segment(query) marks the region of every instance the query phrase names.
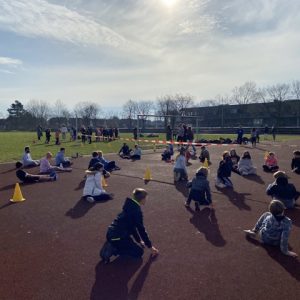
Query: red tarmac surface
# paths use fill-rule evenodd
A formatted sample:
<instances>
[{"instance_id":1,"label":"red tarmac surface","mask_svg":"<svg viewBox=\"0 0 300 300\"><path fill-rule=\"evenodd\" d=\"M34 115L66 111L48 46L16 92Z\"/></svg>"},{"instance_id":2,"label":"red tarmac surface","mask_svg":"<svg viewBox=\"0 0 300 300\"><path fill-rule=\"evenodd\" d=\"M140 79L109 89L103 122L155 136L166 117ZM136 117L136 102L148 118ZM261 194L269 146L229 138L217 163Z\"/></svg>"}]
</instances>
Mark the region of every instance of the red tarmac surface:
<instances>
[{"instance_id":1,"label":"red tarmac surface","mask_svg":"<svg viewBox=\"0 0 300 300\"><path fill-rule=\"evenodd\" d=\"M265 195L266 184L273 182L272 174L264 173L261 168L265 150L274 150L278 156L280 168L289 172L290 180L300 191L300 176L290 172L290 162L295 145L277 144L270 147L265 144L258 144L258 149L250 150L254 163L258 168L258 175L246 178L233 174L234 191L218 191L214 185L216 170L221 152L232 147L217 146L209 148L213 162L209 176L215 212L204 209L198 213L184 208L184 202L188 192L184 185L174 186L172 169L173 165L161 162L159 153L145 155L141 161L132 162L115 158L122 169L113 173L109 179L107 191L114 193L114 199L103 203L90 204L82 200L83 177L89 158L79 158L75 160L73 173L59 174L58 181L28 185L20 185L26 201L14 205L9 202L16 182L15 171L12 164L0 165L0 299L42 299L90 299L94 300L159 299L300 299L300 260L287 257L281 254L279 249L263 246L246 239L242 230L252 228L259 216L266 211L270 198ZM100 263L99 250L104 241L107 227L121 209L125 198L136 187L145 187L149 192L148 202L143 208L145 225L153 243L160 251L159 257L154 260L149 259L150 251L146 250L142 261L135 261L131 259L118 258L108 265ZM300 255L300 208L286 212L292 219L294 224L290 239L291 249ZM145 185L142 178L147 165L151 169L153 180ZM200 164L195 159L188 168L190 179ZM237 146L239 156L245 148ZM37 169L29 169L33 174Z\"/></svg>"}]
</instances>

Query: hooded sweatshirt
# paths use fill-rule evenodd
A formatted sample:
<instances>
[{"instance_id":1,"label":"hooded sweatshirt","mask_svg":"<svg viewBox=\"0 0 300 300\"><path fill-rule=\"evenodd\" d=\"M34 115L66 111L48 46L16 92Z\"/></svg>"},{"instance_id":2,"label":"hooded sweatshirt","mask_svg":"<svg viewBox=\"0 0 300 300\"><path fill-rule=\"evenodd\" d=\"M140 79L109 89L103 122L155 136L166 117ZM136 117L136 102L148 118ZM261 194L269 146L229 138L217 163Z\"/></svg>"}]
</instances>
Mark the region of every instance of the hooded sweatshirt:
<instances>
[{"instance_id":1,"label":"hooded sweatshirt","mask_svg":"<svg viewBox=\"0 0 300 300\"><path fill-rule=\"evenodd\" d=\"M211 203L211 195L209 183L206 177L203 173L196 173L196 175L192 180L192 181L188 183L188 186L191 186L191 190L195 190L201 194L201 198L203 199L207 199L208 202ZM206 198L205 196L206 194Z\"/></svg>"},{"instance_id":2,"label":"hooded sweatshirt","mask_svg":"<svg viewBox=\"0 0 300 300\"><path fill-rule=\"evenodd\" d=\"M266 244L276 246L280 245L281 250L285 255L288 250L288 240L292 225L291 221L288 217L284 216L274 216L269 212L265 212L259 219L255 226L254 231L259 232L262 240Z\"/></svg>"},{"instance_id":3,"label":"hooded sweatshirt","mask_svg":"<svg viewBox=\"0 0 300 300\"><path fill-rule=\"evenodd\" d=\"M296 190L295 186L292 184L288 183L288 179L285 177L278 177L275 181L267 187L266 193L273 198L275 198L279 200L284 204L286 208L293 208L295 203L295 199L298 194L299 194Z\"/></svg>"},{"instance_id":4,"label":"hooded sweatshirt","mask_svg":"<svg viewBox=\"0 0 300 300\"><path fill-rule=\"evenodd\" d=\"M128 198L125 201L122 212L121 212L108 228L107 237L110 240L127 239L132 235L138 244L142 239L148 248L152 248L152 244L150 240L143 224L143 216L141 208L139 202L134 199Z\"/></svg>"}]
</instances>

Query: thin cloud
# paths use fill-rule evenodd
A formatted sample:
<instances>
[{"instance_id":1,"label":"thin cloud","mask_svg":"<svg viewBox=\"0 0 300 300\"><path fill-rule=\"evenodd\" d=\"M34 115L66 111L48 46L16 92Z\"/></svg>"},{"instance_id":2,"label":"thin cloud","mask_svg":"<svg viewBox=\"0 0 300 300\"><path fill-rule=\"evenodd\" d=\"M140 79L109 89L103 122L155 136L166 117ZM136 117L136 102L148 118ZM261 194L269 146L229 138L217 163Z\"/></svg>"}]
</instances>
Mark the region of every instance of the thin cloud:
<instances>
[{"instance_id":1,"label":"thin cloud","mask_svg":"<svg viewBox=\"0 0 300 300\"><path fill-rule=\"evenodd\" d=\"M22 61L21 60L7 57L0 57L0 65L13 66L15 66L22 65Z\"/></svg>"},{"instance_id":2,"label":"thin cloud","mask_svg":"<svg viewBox=\"0 0 300 300\"><path fill-rule=\"evenodd\" d=\"M84 45L105 45L117 48L122 46L126 46L126 39L108 27L100 24L93 20L63 6L49 3L43 0L0 0L0 29L11 31L25 36L34 37L43 37Z\"/></svg>"}]
</instances>

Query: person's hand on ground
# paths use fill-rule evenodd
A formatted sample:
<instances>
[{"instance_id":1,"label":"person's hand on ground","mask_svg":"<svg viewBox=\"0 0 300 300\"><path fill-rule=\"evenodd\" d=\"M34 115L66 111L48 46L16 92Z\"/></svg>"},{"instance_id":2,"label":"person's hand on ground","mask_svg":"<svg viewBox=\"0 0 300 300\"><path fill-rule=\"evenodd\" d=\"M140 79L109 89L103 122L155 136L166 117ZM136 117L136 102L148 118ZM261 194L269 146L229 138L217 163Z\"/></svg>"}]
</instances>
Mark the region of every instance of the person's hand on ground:
<instances>
[{"instance_id":1,"label":"person's hand on ground","mask_svg":"<svg viewBox=\"0 0 300 300\"><path fill-rule=\"evenodd\" d=\"M252 230L242 230L248 235L246 236L255 237L256 235L256 233Z\"/></svg>"},{"instance_id":2,"label":"person's hand on ground","mask_svg":"<svg viewBox=\"0 0 300 300\"><path fill-rule=\"evenodd\" d=\"M145 244L144 241L141 240L140 243L141 247L144 248L145 248Z\"/></svg>"},{"instance_id":3,"label":"person's hand on ground","mask_svg":"<svg viewBox=\"0 0 300 300\"><path fill-rule=\"evenodd\" d=\"M152 258L156 257L159 253L158 249L157 249L153 246L152 245L151 252L151 256Z\"/></svg>"}]
</instances>

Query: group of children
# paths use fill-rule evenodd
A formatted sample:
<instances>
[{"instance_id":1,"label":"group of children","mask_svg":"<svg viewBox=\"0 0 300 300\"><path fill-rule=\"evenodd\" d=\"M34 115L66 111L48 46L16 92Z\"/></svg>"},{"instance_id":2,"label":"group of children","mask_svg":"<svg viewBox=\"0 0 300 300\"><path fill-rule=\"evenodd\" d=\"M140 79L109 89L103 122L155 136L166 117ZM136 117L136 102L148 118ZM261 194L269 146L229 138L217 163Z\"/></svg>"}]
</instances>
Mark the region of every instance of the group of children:
<instances>
[{"instance_id":1,"label":"group of children","mask_svg":"<svg viewBox=\"0 0 300 300\"><path fill-rule=\"evenodd\" d=\"M288 250L287 246L288 236L291 229L291 220L284 215L285 208L294 208L296 201L300 195L293 184L289 183L286 173L277 169L279 169L277 160L273 152L269 152L265 157L265 161L262 169L267 172L273 172L275 181L268 186L266 190L267 195L272 196L272 200L269 207L270 212L264 213L260 218L255 226L252 230L244 230L251 237L258 237L263 243L275 245L280 245L282 253L292 256L297 256L297 254ZM190 207L191 201L195 201L195 210L200 211L200 205L204 205L213 208L210 188L208 178L208 165L211 164L209 151L202 145L199 159L205 166L200 167L191 181L188 181L187 162L188 161L186 153L188 148L181 147L174 161L174 180L175 184L182 180L187 181L187 186L190 190L185 206ZM17 170L16 175L22 182L29 183L41 181L53 181L57 179L56 171L68 172L72 171L71 166L72 162L65 155L65 149L62 147L55 157L55 166L51 165L52 154L48 152L45 157L40 160L33 160L30 153L30 149L27 145L24 150L24 154L21 161L16 163ZM92 203L96 201L111 199L113 195L105 191L103 184L103 179L108 178L111 172L120 169L114 161L109 161L104 158L102 151L94 151L85 174L85 183L83 191L83 196L88 202ZM229 151L224 151L218 166L216 181L216 188L232 188L231 171L244 176L251 175L255 175L257 170L253 165L249 151L244 151L242 157L238 156L234 148ZM121 158L141 159L141 148L136 144L133 152L125 142L119 152ZM295 150L291 165L292 171L300 175L300 150ZM174 154L173 144L169 144L162 155L162 160L167 161L171 161ZM40 166L40 175L35 175L24 172L23 167L29 167L32 166ZM147 246L152 247L150 242ZM132 199L134 203L135 198Z\"/></svg>"},{"instance_id":2,"label":"group of children","mask_svg":"<svg viewBox=\"0 0 300 300\"><path fill-rule=\"evenodd\" d=\"M280 246L282 253L286 255L296 257L297 254L288 250L288 237L291 229L292 223L290 219L284 215L284 210L294 208L300 195L293 184L289 183L286 173L277 169L279 169L277 160L273 152L269 152L265 157L265 162L262 169L267 172L273 172L275 181L267 186L266 193L273 198L269 206L269 212L263 214L255 226L253 230L244 230L248 236L257 238L265 244L276 245ZM231 171L244 176L251 175L255 175L257 171L253 165L249 151L245 151L240 159L235 150L231 149L230 151L224 151L218 167L216 182L216 188L232 188ZM195 210L200 211L199 205L205 205L213 208L209 183L207 179L208 173L208 168L203 166L196 171L195 176L186 184L190 191L185 206L190 207L191 200L195 200ZM174 181L184 180L188 180L186 165L185 149L181 148L175 160L174 173ZM300 150L293 151L294 156L292 160L291 167L293 172L300 174ZM210 162L210 158L208 150L203 146L201 149L201 153L199 158L201 162L207 161Z\"/></svg>"}]
</instances>

